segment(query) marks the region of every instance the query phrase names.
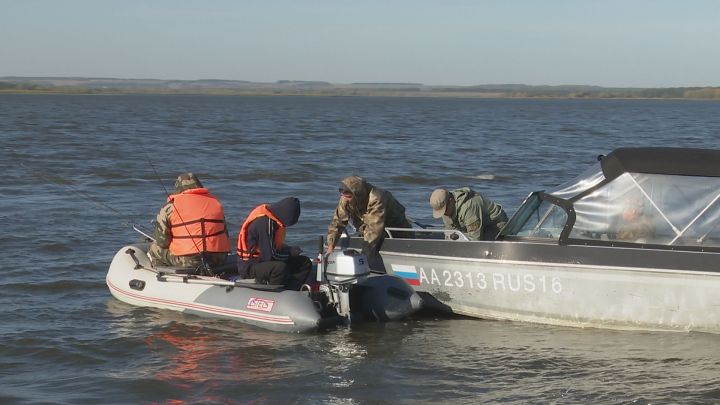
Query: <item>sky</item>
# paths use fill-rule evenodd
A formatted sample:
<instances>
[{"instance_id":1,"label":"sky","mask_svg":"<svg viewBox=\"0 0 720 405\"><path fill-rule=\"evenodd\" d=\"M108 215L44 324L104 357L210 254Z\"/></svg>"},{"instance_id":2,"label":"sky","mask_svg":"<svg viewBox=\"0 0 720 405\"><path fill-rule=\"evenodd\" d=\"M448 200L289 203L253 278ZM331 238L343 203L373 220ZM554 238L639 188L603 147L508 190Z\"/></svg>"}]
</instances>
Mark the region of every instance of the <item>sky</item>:
<instances>
[{"instance_id":1,"label":"sky","mask_svg":"<svg viewBox=\"0 0 720 405\"><path fill-rule=\"evenodd\" d=\"M520 84L537 85L595 85L609 87L653 87L720 86L720 1L710 0L257 0L0 0L0 76L63 76L170 79L179 80L216 79L274 82L278 80L313 80L337 83L378 82L406 82L438 85Z\"/></svg>"}]
</instances>

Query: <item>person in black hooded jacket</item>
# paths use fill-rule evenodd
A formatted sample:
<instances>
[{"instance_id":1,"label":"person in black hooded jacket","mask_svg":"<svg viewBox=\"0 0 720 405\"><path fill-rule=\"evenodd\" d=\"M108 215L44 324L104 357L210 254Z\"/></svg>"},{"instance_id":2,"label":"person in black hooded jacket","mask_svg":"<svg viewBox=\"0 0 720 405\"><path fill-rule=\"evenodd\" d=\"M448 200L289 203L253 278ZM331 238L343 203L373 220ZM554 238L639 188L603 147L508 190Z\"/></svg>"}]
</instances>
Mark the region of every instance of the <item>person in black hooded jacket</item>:
<instances>
[{"instance_id":1,"label":"person in black hooded jacket","mask_svg":"<svg viewBox=\"0 0 720 405\"><path fill-rule=\"evenodd\" d=\"M238 273L241 278L253 278L259 283L277 285L283 285L290 289L298 289L305 283L312 268L312 264L309 258L300 254L302 250L296 246L289 246L284 243L286 228L297 223L300 215L300 203L298 199L293 197L287 197L273 204L262 204L251 211L241 227L238 237L237 249L238 257Z\"/></svg>"}]
</instances>

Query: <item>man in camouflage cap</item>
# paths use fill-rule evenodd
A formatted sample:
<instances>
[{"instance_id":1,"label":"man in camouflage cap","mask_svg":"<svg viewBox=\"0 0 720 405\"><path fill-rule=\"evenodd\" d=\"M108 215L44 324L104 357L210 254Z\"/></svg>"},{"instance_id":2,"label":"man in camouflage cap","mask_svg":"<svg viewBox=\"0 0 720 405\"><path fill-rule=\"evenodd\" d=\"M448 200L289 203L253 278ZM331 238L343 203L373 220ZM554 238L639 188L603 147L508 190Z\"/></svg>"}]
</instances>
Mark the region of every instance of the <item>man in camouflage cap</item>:
<instances>
[{"instance_id":1,"label":"man in camouflage cap","mask_svg":"<svg viewBox=\"0 0 720 405\"><path fill-rule=\"evenodd\" d=\"M154 232L154 241L148 249L153 265L174 266L189 268L200 268L203 264L202 259L205 258L205 264L212 268L224 264L230 251L229 235L226 226L223 207L217 198L210 193L193 173L186 173L178 176L173 194L168 197L168 201L161 209L157 216Z\"/></svg>"},{"instance_id":2,"label":"man in camouflage cap","mask_svg":"<svg viewBox=\"0 0 720 405\"><path fill-rule=\"evenodd\" d=\"M374 186L366 181L361 177L354 175L344 178L340 184L340 198L328 229L327 240L327 252L329 253L333 250L340 235L350 221L362 236L365 242L363 251L371 261L380 249L380 245L385 236L385 227L411 228L411 224L405 215L405 208L393 197L391 193Z\"/></svg>"},{"instance_id":3,"label":"man in camouflage cap","mask_svg":"<svg viewBox=\"0 0 720 405\"><path fill-rule=\"evenodd\" d=\"M471 240L494 240L502 228L506 225L508 218L502 207L498 204L467 187L449 191L443 188L434 190L430 198L430 205L433 210L433 217L443 219L445 229L461 230Z\"/></svg>"},{"instance_id":4,"label":"man in camouflage cap","mask_svg":"<svg viewBox=\"0 0 720 405\"><path fill-rule=\"evenodd\" d=\"M179 194L186 190L196 188L202 188L203 186L199 179L195 174L191 173L183 173L178 176L176 180L174 185L175 189L173 194Z\"/></svg>"}]
</instances>

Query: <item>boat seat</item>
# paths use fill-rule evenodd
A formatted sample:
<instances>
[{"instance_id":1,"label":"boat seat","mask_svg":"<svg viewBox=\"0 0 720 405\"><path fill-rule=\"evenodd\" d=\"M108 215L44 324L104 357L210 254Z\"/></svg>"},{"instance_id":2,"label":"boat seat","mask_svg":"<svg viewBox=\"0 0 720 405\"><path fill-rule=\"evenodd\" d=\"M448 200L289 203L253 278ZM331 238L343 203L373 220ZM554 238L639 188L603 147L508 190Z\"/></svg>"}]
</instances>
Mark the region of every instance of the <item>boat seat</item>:
<instances>
[{"instance_id":1,"label":"boat seat","mask_svg":"<svg viewBox=\"0 0 720 405\"><path fill-rule=\"evenodd\" d=\"M237 287L245 287L260 290L274 291L287 289L284 285L274 285L257 283L255 279L252 278L248 279L237 279L234 281Z\"/></svg>"},{"instance_id":2,"label":"boat seat","mask_svg":"<svg viewBox=\"0 0 720 405\"><path fill-rule=\"evenodd\" d=\"M195 268L188 268L172 267L168 267L158 266L154 268L160 273L169 274L190 275L195 274Z\"/></svg>"},{"instance_id":3,"label":"boat seat","mask_svg":"<svg viewBox=\"0 0 720 405\"><path fill-rule=\"evenodd\" d=\"M234 262L232 263L226 263L222 265L214 267L211 267L211 270L216 274L220 274L224 273L228 274L232 273L237 274L237 266Z\"/></svg>"},{"instance_id":4,"label":"boat seat","mask_svg":"<svg viewBox=\"0 0 720 405\"><path fill-rule=\"evenodd\" d=\"M169 266L156 266L155 269L159 272L167 274L171 274L188 275L198 274L197 268L167 267ZM227 263L220 266L212 267L211 269L214 274L233 274L231 273L237 274L237 268L235 264L231 263Z\"/></svg>"},{"instance_id":5,"label":"boat seat","mask_svg":"<svg viewBox=\"0 0 720 405\"><path fill-rule=\"evenodd\" d=\"M256 284L260 285L261 284L257 283L255 279L250 278L248 279L236 279L235 282L236 284L247 285L252 285Z\"/></svg>"}]
</instances>

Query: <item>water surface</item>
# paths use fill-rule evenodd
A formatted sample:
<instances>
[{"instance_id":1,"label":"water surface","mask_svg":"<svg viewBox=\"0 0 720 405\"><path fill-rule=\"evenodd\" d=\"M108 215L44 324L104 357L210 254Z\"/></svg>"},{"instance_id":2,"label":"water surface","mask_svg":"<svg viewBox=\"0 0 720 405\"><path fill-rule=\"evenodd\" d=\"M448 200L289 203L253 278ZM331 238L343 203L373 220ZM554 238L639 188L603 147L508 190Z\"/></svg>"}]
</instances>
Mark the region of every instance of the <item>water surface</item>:
<instances>
[{"instance_id":1,"label":"water surface","mask_svg":"<svg viewBox=\"0 0 720 405\"><path fill-rule=\"evenodd\" d=\"M602 154L622 146L720 147L720 105L716 102L649 100L510 100L280 97L0 95L1 218L0 337L0 403L269 403L487 402L622 403L715 403L720 397L720 336L694 333L627 332L570 328L425 315L390 324L370 324L312 334L276 334L231 321L206 319L177 313L129 306L112 298L103 280L110 260L121 246L138 238L126 223L150 224L178 173L192 170L223 201L234 239L243 217L257 204L295 195L302 200L301 221L289 231L289 239L313 254L317 236L324 233L337 200L337 183L348 174L360 174L373 184L392 191L417 221L434 223L427 201L433 188L470 186L502 204L511 214L530 191L550 188L576 175Z\"/></svg>"}]
</instances>

